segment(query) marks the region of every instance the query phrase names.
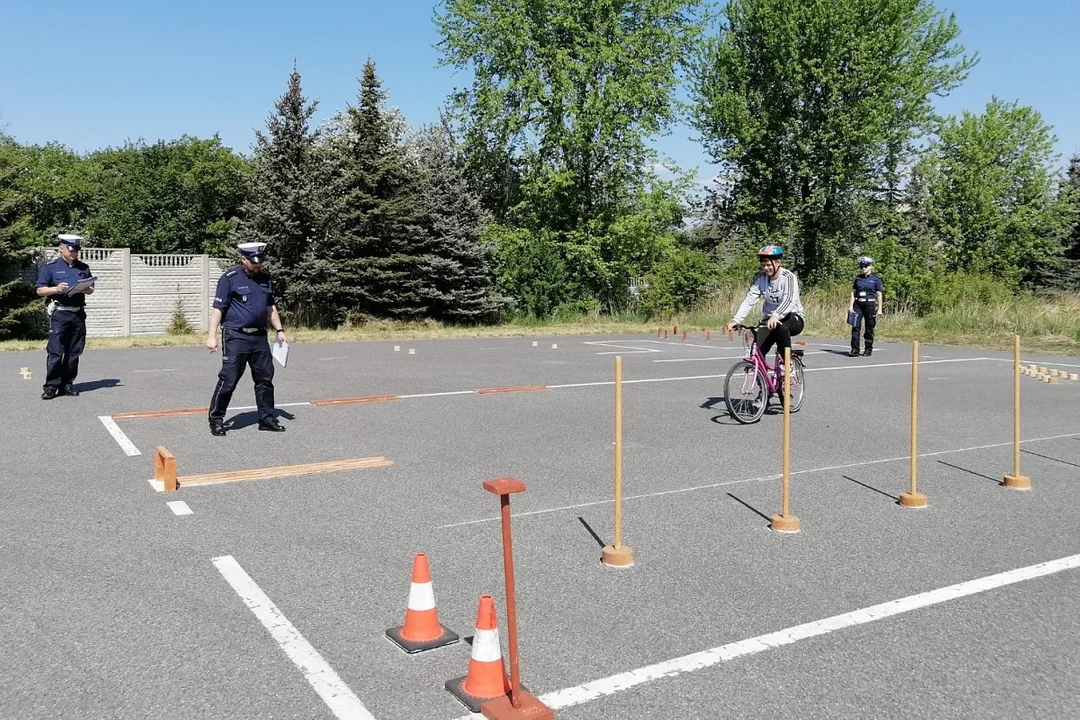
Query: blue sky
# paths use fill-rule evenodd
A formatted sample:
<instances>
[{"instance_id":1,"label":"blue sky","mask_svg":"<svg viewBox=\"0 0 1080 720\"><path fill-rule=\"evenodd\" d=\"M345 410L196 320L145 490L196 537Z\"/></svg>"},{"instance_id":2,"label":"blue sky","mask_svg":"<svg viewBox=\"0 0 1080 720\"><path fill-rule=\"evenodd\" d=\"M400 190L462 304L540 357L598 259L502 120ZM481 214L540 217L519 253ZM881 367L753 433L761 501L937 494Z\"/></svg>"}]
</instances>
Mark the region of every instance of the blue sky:
<instances>
[{"instance_id":1,"label":"blue sky","mask_svg":"<svg viewBox=\"0 0 1080 720\"><path fill-rule=\"evenodd\" d=\"M284 0L116 0L100 2L65 0L0 0L5 32L0 48L0 126L22 143L58 142L80 152L120 145L127 139L166 140L188 134L206 138L218 132L225 144L246 153L284 87L295 58L307 96L320 100L316 122L355 100L358 76L368 55L374 59L392 105L400 107L412 125L435 121L438 109L455 86L468 84L467 74L439 67L433 1ZM1034 106L1055 129L1062 164L1080 149L1080 45L1073 36L1080 25L1080 4L1074 0L1034 0L1024 9L1014 0L949 0L937 3L940 9L955 12L962 28L962 42L982 58L963 87L936 103L941 112L980 111L992 95ZM670 136L657 140L658 149L681 165L711 176L707 158L687 127L676 127Z\"/></svg>"}]
</instances>

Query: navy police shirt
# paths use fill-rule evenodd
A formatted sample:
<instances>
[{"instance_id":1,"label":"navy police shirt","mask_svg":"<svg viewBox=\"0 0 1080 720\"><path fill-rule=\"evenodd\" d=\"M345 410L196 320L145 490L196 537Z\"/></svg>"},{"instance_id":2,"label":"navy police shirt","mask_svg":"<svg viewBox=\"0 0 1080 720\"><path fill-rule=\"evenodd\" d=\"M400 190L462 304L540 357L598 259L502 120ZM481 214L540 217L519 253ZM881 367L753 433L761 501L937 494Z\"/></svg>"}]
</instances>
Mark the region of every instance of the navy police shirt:
<instances>
[{"instance_id":1,"label":"navy police shirt","mask_svg":"<svg viewBox=\"0 0 1080 720\"><path fill-rule=\"evenodd\" d=\"M91 277L90 267L77 259L71 266L60 256L42 266L39 272L36 287L54 287L66 282L69 287L74 287L80 280ZM72 307L85 307L86 296L82 293L68 295L62 294L47 297L61 305Z\"/></svg>"},{"instance_id":2,"label":"navy police shirt","mask_svg":"<svg viewBox=\"0 0 1080 720\"><path fill-rule=\"evenodd\" d=\"M222 326L229 328L265 328L269 318L269 309L276 304L271 280L268 274L260 272L250 275L241 265L223 274L218 282L212 307L222 311Z\"/></svg>"},{"instance_id":3,"label":"navy police shirt","mask_svg":"<svg viewBox=\"0 0 1080 720\"><path fill-rule=\"evenodd\" d=\"M854 296L856 302L876 302L876 292L883 292L884 287L882 281L878 275L874 273L865 276L860 273L855 279L852 287Z\"/></svg>"}]
</instances>

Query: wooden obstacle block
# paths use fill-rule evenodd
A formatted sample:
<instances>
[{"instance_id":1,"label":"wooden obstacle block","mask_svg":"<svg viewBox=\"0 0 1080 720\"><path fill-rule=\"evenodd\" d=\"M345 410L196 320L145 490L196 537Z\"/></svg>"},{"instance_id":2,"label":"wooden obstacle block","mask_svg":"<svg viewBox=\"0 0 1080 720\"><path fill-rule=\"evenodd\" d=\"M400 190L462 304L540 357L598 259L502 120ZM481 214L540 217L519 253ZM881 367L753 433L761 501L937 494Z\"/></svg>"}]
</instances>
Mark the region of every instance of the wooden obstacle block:
<instances>
[{"instance_id":1,"label":"wooden obstacle block","mask_svg":"<svg viewBox=\"0 0 1080 720\"><path fill-rule=\"evenodd\" d=\"M158 445L155 449L155 458L154 479L162 482L166 493L175 492L177 488L177 462L175 456L166 448Z\"/></svg>"},{"instance_id":2,"label":"wooden obstacle block","mask_svg":"<svg viewBox=\"0 0 1080 720\"><path fill-rule=\"evenodd\" d=\"M1076 373L1070 373L1069 376L1069 380L1074 381L1080 380L1080 374Z\"/></svg>"},{"instance_id":3,"label":"wooden obstacle block","mask_svg":"<svg viewBox=\"0 0 1080 720\"><path fill-rule=\"evenodd\" d=\"M1049 376L1046 381L1052 384L1057 384L1058 382L1058 377L1054 376Z\"/></svg>"}]
</instances>

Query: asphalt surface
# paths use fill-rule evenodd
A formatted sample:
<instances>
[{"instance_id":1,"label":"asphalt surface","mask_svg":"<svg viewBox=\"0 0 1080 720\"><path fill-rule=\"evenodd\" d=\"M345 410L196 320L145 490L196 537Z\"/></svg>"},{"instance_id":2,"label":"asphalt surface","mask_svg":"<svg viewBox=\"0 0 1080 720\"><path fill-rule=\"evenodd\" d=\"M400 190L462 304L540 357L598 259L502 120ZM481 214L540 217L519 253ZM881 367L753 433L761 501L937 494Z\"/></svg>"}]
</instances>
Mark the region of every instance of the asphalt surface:
<instances>
[{"instance_id":1,"label":"asphalt surface","mask_svg":"<svg viewBox=\"0 0 1080 720\"><path fill-rule=\"evenodd\" d=\"M494 594L507 653L498 502L480 486L489 477L518 476L529 488L512 499L522 675L527 687L541 695L682 656L950 585L1080 553L1075 516L1080 500L1080 383L1047 384L1023 377L1022 467L1034 489L1021 494L998 485L1012 466L1012 367L1007 354L923 346L919 371L918 483L930 507L911 511L895 504L909 484L911 347L881 344L872 358L847 358L845 341L807 338L807 398L791 424L791 511L802 520L798 535L773 534L766 519L781 508L781 414L771 411L757 424L742 427L726 415L722 382L742 346L694 335L687 339L576 337L297 345L275 380L285 434L257 432L249 375L240 380L227 438L210 437L204 414L116 421L141 454L128 457L98 418L126 412L206 407L220 360L197 348L89 351L82 360L79 398L39 399L44 353L0 353L0 393L7 405L0 476L0 629L0 717L331 718L331 710L212 563L231 555L376 718L449 720L465 713L442 685L467 671L468 643L407 657L383 635L403 620L413 553L429 553L440 620L463 636L471 636L479 595ZM869 717L1075 717L1080 715L1080 571L1069 570L797 642L558 710L561 718ZM175 453L181 475L380 456L394 461L390 467L185 488L166 496L148 484L157 444ZM635 567L614 571L598 561L613 532L613 354L624 358L623 541L635 548ZM293 405L332 397L437 394L341 406ZM544 391L476 395L475 388L546 384ZM1080 359L1024 355L1024 360L1064 368ZM167 501L185 501L193 514L174 516Z\"/></svg>"}]
</instances>

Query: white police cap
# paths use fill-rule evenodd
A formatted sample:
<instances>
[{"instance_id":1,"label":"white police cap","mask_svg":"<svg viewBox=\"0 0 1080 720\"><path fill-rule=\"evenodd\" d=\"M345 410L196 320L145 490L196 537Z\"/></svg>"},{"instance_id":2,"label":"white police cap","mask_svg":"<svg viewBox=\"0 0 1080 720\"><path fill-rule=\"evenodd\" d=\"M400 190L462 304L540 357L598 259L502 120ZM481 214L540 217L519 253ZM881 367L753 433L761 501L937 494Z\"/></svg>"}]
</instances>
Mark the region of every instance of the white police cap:
<instances>
[{"instance_id":1,"label":"white police cap","mask_svg":"<svg viewBox=\"0 0 1080 720\"><path fill-rule=\"evenodd\" d=\"M257 263L261 263L265 261L266 257L265 249L268 243L260 242L249 242L247 243L242 243L237 246L241 253L251 261Z\"/></svg>"},{"instance_id":2,"label":"white police cap","mask_svg":"<svg viewBox=\"0 0 1080 720\"><path fill-rule=\"evenodd\" d=\"M873 265L873 259L867 256L861 256L858 260L860 266L868 266Z\"/></svg>"},{"instance_id":3,"label":"white police cap","mask_svg":"<svg viewBox=\"0 0 1080 720\"><path fill-rule=\"evenodd\" d=\"M59 234L58 239L60 243L76 248L81 246L83 239L81 236L72 234Z\"/></svg>"}]
</instances>

